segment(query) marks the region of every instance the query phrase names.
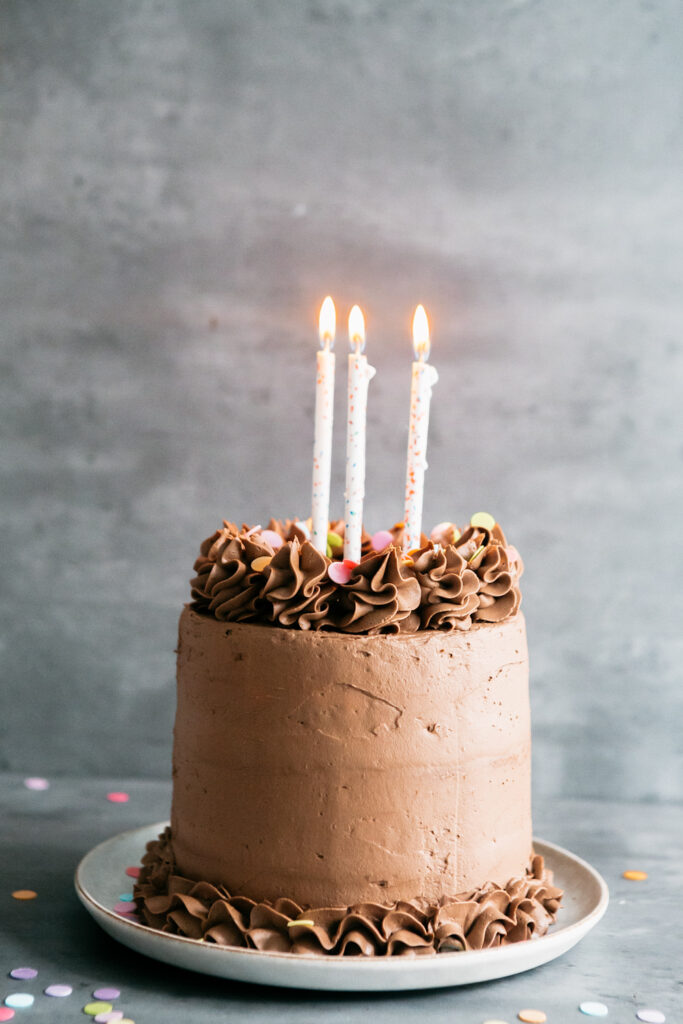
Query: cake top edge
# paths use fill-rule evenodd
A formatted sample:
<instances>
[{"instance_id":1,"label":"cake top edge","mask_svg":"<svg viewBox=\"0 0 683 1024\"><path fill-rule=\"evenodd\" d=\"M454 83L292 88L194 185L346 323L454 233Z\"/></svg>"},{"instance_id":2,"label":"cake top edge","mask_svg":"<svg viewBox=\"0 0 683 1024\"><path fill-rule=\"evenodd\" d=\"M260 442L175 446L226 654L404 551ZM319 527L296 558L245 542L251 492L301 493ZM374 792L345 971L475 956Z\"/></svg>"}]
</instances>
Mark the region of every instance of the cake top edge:
<instances>
[{"instance_id":1,"label":"cake top edge","mask_svg":"<svg viewBox=\"0 0 683 1024\"><path fill-rule=\"evenodd\" d=\"M191 582L192 607L221 621L254 622L281 628L330 631L361 635L415 633L424 630L469 630L473 624L499 622L516 614L522 601L519 583L524 567L517 549L508 543L502 528L489 513L476 513L462 530L452 522L439 523L428 536L422 534L420 548L403 553L403 523L371 535L363 530L360 562L344 560L344 521L329 523L326 553L321 552L310 542L310 520L270 520L266 528L224 521L222 527L202 542Z\"/></svg>"}]
</instances>

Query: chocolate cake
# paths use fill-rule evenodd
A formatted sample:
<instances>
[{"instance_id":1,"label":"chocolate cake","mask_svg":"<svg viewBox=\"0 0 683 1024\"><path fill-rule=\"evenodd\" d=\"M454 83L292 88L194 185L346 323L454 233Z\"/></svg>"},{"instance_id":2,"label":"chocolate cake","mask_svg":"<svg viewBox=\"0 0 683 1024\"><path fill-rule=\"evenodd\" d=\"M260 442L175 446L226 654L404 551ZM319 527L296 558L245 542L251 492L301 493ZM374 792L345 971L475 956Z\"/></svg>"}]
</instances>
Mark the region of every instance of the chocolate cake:
<instances>
[{"instance_id":1,"label":"chocolate cake","mask_svg":"<svg viewBox=\"0 0 683 1024\"><path fill-rule=\"evenodd\" d=\"M441 524L416 552L401 553L401 524L372 538L364 534L363 556L344 578L332 568L341 560L341 526L332 523L327 556L309 543L306 523L271 521L267 530L227 523L202 545L192 584L192 600L180 617L171 827L148 848L135 894L140 914L149 926L207 941L271 951L331 955L422 955L493 946L541 935L553 921L562 896L531 846L530 747L527 643L518 587L523 563L498 526L475 517L461 534L453 524Z\"/></svg>"}]
</instances>

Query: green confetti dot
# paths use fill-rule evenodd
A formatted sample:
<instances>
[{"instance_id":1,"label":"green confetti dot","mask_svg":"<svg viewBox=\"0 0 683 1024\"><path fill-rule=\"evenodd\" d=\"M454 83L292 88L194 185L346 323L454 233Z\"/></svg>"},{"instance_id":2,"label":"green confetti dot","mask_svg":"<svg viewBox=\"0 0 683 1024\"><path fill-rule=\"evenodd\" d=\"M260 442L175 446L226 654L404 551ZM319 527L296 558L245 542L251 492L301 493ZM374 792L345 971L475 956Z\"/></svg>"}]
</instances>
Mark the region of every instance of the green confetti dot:
<instances>
[{"instance_id":1,"label":"green confetti dot","mask_svg":"<svg viewBox=\"0 0 683 1024\"><path fill-rule=\"evenodd\" d=\"M97 1001L95 1002L90 1002L83 1007L83 1011L85 1014L93 1017L99 1014L109 1012L113 1010L113 1004L108 1002Z\"/></svg>"},{"instance_id":2,"label":"green confetti dot","mask_svg":"<svg viewBox=\"0 0 683 1024\"><path fill-rule=\"evenodd\" d=\"M478 512L471 516L470 524L472 527L476 527L490 531L494 528L496 521L494 517L488 513L484 512Z\"/></svg>"},{"instance_id":3,"label":"green confetti dot","mask_svg":"<svg viewBox=\"0 0 683 1024\"><path fill-rule=\"evenodd\" d=\"M327 536L327 541L328 545L334 548L337 547L341 547L343 544L343 538L338 534L334 532L330 531Z\"/></svg>"}]
</instances>

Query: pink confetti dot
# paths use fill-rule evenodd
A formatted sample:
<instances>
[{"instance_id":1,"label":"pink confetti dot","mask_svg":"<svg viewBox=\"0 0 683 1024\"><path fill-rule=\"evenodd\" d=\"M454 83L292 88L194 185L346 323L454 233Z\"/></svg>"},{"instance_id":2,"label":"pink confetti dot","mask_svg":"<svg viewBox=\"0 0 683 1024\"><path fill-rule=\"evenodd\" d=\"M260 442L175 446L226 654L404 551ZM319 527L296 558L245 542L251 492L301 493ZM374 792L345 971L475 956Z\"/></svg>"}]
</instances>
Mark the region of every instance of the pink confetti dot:
<instances>
[{"instance_id":1,"label":"pink confetti dot","mask_svg":"<svg viewBox=\"0 0 683 1024\"><path fill-rule=\"evenodd\" d=\"M50 784L47 779L39 777L29 777L24 780L24 785L27 789L35 791L43 791L48 789Z\"/></svg>"},{"instance_id":2,"label":"pink confetti dot","mask_svg":"<svg viewBox=\"0 0 683 1024\"><path fill-rule=\"evenodd\" d=\"M101 987L93 991L93 996L97 999L109 1002L115 1000L120 997L121 993L117 988L111 987Z\"/></svg>"},{"instance_id":3,"label":"pink confetti dot","mask_svg":"<svg viewBox=\"0 0 683 1024\"><path fill-rule=\"evenodd\" d=\"M125 874L129 877L136 879L139 877L141 870L140 866L128 866L125 870Z\"/></svg>"},{"instance_id":4,"label":"pink confetti dot","mask_svg":"<svg viewBox=\"0 0 683 1024\"><path fill-rule=\"evenodd\" d=\"M120 914L129 914L135 911L135 907L132 903L123 901L119 901L114 905L113 909L115 913Z\"/></svg>"},{"instance_id":5,"label":"pink confetti dot","mask_svg":"<svg viewBox=\"0 0 683 1024\"><path fill-rule=\"evenodd\" d=\"M378 552L383 550L392 543L394 539L392 534L389 531L383 530L375 533L371 540L371 546L373 550Z\"/></svg>"},{"instance_id":6,"label":"pink confetti dot","mask_svg":"<svg viewBox=\"0 0 683 1024\"><path fill-rule=\"evenodd\" d=\"M124 803L128 802L130 798L128 793L123 792L119 792L115 791L107 794L107 800L114 803Z\"/></svg>"},{"instance_id":7,"label":"pink confetti dot","mask_svg":"<svg viewBox=\"0 0 683 1024\"><path fill-rule=\"evenodd\" d=\"M14 1010L8 1007L4 1007L0 1006L0 1022L6 1022L10 1021L14 1018L15 1014Z\"/></svg>"},{"instance_id":8,"label":"pink confetti dot","mask_svg":"<svg viewBox=\"0 0 683 1024\"><path fill-rule=\"evenodd\" d=\"M64 984L53 984L44 989L44 994L51 997L62 998L67 997L72 994L73 990L71 986Z\"/></svg>"},{"instance_id":9,"label":"pink confetti dot","mask_svg":"<svg viewBox=\"0 0 683 1024\"><path fill-rule=\"evenodd\" d=\"M345 559L340 562L332 562L328 568L328 574L330 579L337 584L343 585L349 582L351 576L352 570L356 567L357 563L351 560Z\"/></svg>"},{"instance_id":10,"label":"pink confetti dot","mask_svg":"<svg viewBox=\"0 0 683 1024\"><path fill-rule=\"evenodd\" d=\"M94 1018L95 1024L114 1024L114 1022L119 1022L123 1020L123 1011L112 1010L97 1014Z\"/></svg>"},{"instance_id":11,"label":"pink confetti dot","mask_svg":"<svg viewBox=\"0 0 683 1024\"><path fill-rule=\"evenodd\" d=\"M277 532L270 530L262 530L260 536L273 550L278 550L284 543L283 539Z\"/></svg>"},{"instance_id":12,"label":"pink confetti dot","mask_svg":"<svg viewBox=\"0 0 683 1024\"><path fill-rule=\"evenodd\" d=\"M38 971L29 967L20 967L14 969L10 972L10 976L15 979L22 980L28 980L37 977Z\"/></svg>"}]
</instances>

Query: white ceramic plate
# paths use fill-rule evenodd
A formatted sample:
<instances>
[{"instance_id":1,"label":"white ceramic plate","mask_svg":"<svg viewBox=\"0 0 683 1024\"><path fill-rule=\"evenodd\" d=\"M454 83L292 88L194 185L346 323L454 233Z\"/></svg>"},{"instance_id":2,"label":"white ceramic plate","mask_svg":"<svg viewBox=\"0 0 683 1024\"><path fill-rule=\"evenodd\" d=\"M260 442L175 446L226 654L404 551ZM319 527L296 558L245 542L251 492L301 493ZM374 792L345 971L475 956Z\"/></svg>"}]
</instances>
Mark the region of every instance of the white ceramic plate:
<instances>
[{"instance_id":1,"label":"white ceramic plate","mask_svg":"<svg viewBox=\"0 0 683 1024\"><path fill-rule=\"evenodd\" d=\"M233 980L294 988L347 991L392 991L454 986L495 979L532 969L565 953L600 921L608 905L608 889L603 879L590 865L563 848L535 838L534 847L554 873L554 882L566 892L557 923L543 937L487 950L408 958L331 958L223 947L184 937L160 932L121 917L111 909L133 882L125 874L125 867L138 864L147 842L157 837L167 824L163 822L120 834L95 847L83 859L75 872L75 890L86 909L109 935L137 952L176 966Z\"/></svg>"}]
</instances>

